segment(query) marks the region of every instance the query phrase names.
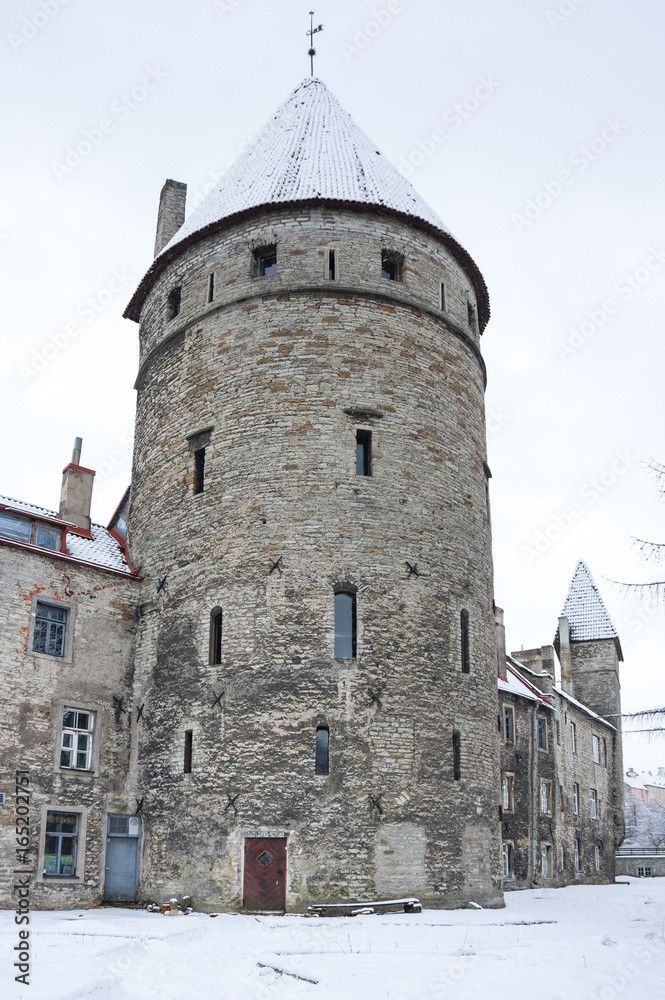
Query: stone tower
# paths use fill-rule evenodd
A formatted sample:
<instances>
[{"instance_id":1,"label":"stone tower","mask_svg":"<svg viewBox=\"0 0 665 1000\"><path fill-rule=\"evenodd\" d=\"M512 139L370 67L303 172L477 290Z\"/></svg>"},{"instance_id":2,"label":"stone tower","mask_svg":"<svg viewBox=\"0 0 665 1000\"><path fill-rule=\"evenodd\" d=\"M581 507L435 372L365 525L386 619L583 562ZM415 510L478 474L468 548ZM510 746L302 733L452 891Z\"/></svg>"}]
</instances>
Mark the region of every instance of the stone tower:
<instances>
[{"instance_id":1,"label":"stone tower","mask_svg":"<svg viewBox=\"0 0 665 1000\"><path fill-rule=\"evenodd\" d=\"M617 730L613 748L614 772L614 808L615 839L618 847L624 837L623 794L623 764L621 730L620 663L624 660L620 640L588 566L583 560L579 560L576 567L560 618L555 643L561 666L561 681L563 689L598 715L608 720Z\"/></svg>"},{"instance_id":2,"label":"stone tower","mask_svg":"<svg viewBox=\"0 0 665 1000\"><path fill-rule=\"evenodd\" d=\"M417 895L431 906L500 905L497 706L491 546L483 399L485 371L478 340L490 314L486 286L474 262L434 213L345 112L320 79L311 78L297 88L205 201L184 221L184 186L168 180L162 193L155 260L125 313L140 324L140 361L129 545L143 576L134 715L144 706L133 750L133 785L143 813L142 897L178 890L191 894L200 908L298 909L309 901Z\"/></svg>"}]
</instances>

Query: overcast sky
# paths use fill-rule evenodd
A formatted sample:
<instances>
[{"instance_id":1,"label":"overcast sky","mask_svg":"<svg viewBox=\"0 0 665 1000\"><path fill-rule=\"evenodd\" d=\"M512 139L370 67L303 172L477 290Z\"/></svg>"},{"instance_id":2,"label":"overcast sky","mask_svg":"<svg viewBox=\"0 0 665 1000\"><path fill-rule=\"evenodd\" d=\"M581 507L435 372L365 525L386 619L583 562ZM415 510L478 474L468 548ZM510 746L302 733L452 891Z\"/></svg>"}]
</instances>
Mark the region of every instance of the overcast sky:
<instances>
[{"instance_id":1,"label":"overcast sky","mask_svg":"<svg viewBox=\"0 0 665 1000\"><path fill-rule=\"evenodd\" d=\"M577 559L587 560L623 640L623 710L665 705L663 612L628 603L608 581L657 578L658 569L643 564L629 536L665 541L665 510L645 463L665 459L663 424L665 225L663 206L662 54L665 10L659 0L393 0L374 3L318 2L317 71L358 123L405 173L478 262L489 287L493 316L482 340L489 378L487 397L497 603L505 608L509 649L550 643ZM82 464L97 469L92 518L107 521L130 479L138 327L121 316L132 291L151 262L159 192L167 176L189 184L189 211L308 71L307 4L261 0L4 0L0 14L4 154L1 162L0 259L5 309L3 324L1 493L52 508L58 505L61 475L77 435L84 437ZM629 738L625 763L650 769L665 764L665 742Z\"/></svg>"}]
</instances>

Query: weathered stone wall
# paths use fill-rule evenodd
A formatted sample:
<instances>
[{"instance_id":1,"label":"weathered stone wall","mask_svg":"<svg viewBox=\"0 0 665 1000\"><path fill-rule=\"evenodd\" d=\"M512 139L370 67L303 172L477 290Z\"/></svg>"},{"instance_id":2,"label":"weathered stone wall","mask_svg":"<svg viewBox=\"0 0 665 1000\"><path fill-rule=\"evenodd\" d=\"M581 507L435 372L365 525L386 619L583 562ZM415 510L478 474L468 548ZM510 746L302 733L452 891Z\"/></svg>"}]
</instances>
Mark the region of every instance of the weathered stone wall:
<instances>
[{"instance_id":1,"label":"weathered stone wall","mask_svg":"<svg viewBox=\"0 0 665 1000\"><path fill-rule=\"evenodd\" d=\"M0 906L16 906L10 874L16 867L16 848L14 800L16 768L29 771L30 809L30 867L34 872L30 904L35 908L65 908L99 903L103 888L103 867L107 812L128 812L129 736L138 586L136 581L9 545L0 545L0 605L3 609L3 627L0 631L0 692L3 708L0 730L1 790L6 793L6 805L0 813L0 853L1 859ZM42 815L45 805L57 810L83 807L86 812L85 863L82 880L43 879L39 849L42 836ZM68 627L74 631L70 657L57 657L34 653L29 646L30 622L35 598L50 600L70 609ZM63 705L95 712L92 769L84 772L60 768L57 737ZM123 699L123 711L114 711L113 696Z\"/></svg>"},{"instance_id":2,"label":"weathered stone wall","mask_svg":"<svg viewBox=\"0 0 665 1000\"><path fill-rule=\"evenodd\" d=\"M616 860L616 876L639 876L639 869L651 869L651 877L665 876L665 855L661 854L651 855L647 853L643 855L618 856Z\"/></svg>"},{"instance_id":3,"label":"weathered stone wall","mask_svg":"<svg viewBox=\"0 0 665 1000\"><path fill-rule=\"evenodd\" d=\"M241 906L243 837L270 835L288 837L288 907L315 899L363 897L405 891L405 877L431 905L456 905L468 899L500 905L496 664L492 604L492 565L485 468L484 373L467 305L471 284L443 246L403 224L358 213L307 211L296 217L280 211L251 220L189 250L158 279L143 309L136 442L130 518L130 554L147 576L142 589L136 696L146 707L134 752L137 795L145 798L141 894L147 898L181 888L205 908ZM336 586L357 591L358 655L354 660L334 659L333 597ZM358 427L372 430L372 477L355 475L355 434ZM314 741L317 724L330 727L330 775L314 775ZM222 664L210 664L210 613L219 606L225 615ZM254 247L277 245L277 275L252 277ZM205 490L195 495L192 435L206 432ZM381 248L404 254L404 283L381 279ZM461 672L460 610L469 612L471 671ZM166 320L168 290L182 287L182 314ZM193 773L183 774L184 731L193 731ZM324 280L327 249L337 249L338 281ZM461 733L461 779L453 777L453 729ZM206 303L209 267L216 267L215 301ZM439 308L439 281L447 281L447 312Z\"/></svg>"}]
</instances>

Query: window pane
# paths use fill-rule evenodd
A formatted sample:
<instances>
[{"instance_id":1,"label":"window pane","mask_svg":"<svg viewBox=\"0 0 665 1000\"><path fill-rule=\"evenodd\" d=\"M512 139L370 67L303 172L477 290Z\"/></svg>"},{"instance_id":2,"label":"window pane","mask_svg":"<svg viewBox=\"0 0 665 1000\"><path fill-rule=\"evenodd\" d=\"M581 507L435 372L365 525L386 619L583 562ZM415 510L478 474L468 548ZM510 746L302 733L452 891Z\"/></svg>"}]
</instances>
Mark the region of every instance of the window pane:
<instances>
[{"instance_id":1,"label":"window pane","mask_svg":"<svg viewBox=\"0 0 665 1000\"><path fill-rule=\"evenodd\" d=\"M261 257L260 264L260 274L264 276L276 275L276 266L277 262L276 253L271 254L267 254Z\"/></svg>"},{"instance_id":2,"label":"window pane","mask_svg":"<svg viewBox=\"0 0 665 1000\"><path fill-rule=\"evenodd\" d=\"M91 723L91 717L89 713L77 713L77 728L80 729L90 730L92 728Z\"/></svg>"},{"instance_id":3,"label":"window pane","mask_svg":"<svg viewBox=\"0 0 665 1000\"><path fill-rule=\"evenodd\" d=\"M0 514L0 535L13 540L25 542L29 542L31 525L30 522L11 517L5 514Z\"/></svg>"},{"instance_id":4,"label":"window pane","mask_svg":"<svg viewBox=\"0 0 665 1000\"><path fill-rule=\"evenodd\" d=\"M116 835L127 835L128 831L128 817L124 816L115 815L109 817L109 833Z\"/></svg>"},{"instance_id":5,"label":"window pane","mask_svg":"<svg viewBox=\"0 0 665 1000\"><path fill-rule=\"evenodd\" d=\"M61 749L60 764L61 767L71 767L72 755L72 750L63 749L62 751Z\"/></svg>"},{"instance_id":6,"label":"window pane","mask_svg":"<svg viewBox=\"0 0 665 1000\"><path fill-rule=\"evenodd\" d=\"M355 595L340 593L335 595L335 658L355 658Z\"/></svg>"},{"instance_id":7,"label":"window pane","mask_svg":"<svg viewBox=\"0 0 665 1000\"><path fill-rule=\"evenodd\" d=\"M59 551L61 542L61 536L58 531L40 526L35 525L34 532L34 544L40 547L54 551Z\"/></svg>"},{"instance_id":8,"label":"window pane","mask_svg":"<svg viewBox=\"0 0 665 1000\"><path fill-rule=\"evenodd\" d=\"M62 748L73 748L73 734L68 732L63 732L62 737Z\"/></svg>"},{"instance_id":9,"label":"window pane","mask_svg":"<svg viewBox=\"0 0 665 1000\"><path fill-rule=\"evenodd\" d=\"M72 728L76 728L76 712L69 710L65 710L63 714L63 727Z\"/></svg>"}]
</instances>

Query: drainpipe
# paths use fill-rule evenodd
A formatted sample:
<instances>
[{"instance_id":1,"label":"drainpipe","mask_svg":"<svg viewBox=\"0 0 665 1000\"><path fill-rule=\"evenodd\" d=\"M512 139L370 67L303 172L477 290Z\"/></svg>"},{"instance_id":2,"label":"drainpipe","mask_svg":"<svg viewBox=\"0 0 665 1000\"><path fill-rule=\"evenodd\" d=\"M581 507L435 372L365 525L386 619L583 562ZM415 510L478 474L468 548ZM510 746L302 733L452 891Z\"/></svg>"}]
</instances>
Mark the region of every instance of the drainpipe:
<instances>
[{"instance_id":1,"label":"drainpipe","mask_svg":"<svg viewBox=\"0 0 665 1000\"><path fill-rule=\"evenodd\" d=\"M536 786L537 780L537 706L534 702L533 707L532 737L531 741L532 745L532 766L531 770L532 784L532 804L531 843L532 871L532 883L535 883L536 875L536 824L537 792Z\"/></svg>"}]
</instances>

